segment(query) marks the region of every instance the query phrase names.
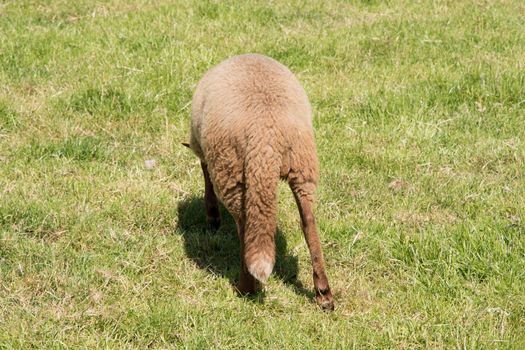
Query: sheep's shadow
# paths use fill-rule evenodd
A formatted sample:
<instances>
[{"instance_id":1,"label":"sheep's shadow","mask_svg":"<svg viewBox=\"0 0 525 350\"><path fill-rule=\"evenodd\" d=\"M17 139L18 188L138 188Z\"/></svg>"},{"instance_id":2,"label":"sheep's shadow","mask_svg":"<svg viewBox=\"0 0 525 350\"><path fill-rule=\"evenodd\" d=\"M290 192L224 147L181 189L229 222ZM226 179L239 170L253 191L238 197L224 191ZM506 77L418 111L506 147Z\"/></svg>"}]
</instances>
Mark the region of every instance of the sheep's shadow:
<instances>
[{"instance_id":1,"label":"sheep's shadow","mask_svg":"<svg viewBox=\"0 0 525 350\"><path fill-rule=\"evenodd\" d=\"M221 226L217 232L212 232L207 229L203 198L193 196L179 203L178 208L178 228L184 239L185 250L188 257L192 259L198 267L220 276L227 278L232 286L235 286L239 278L240 266L239 242L236 232L236 228L234 220L225 208L221 206L221 215L222 221ZM276 244L276 264L273 273L284 283L290 285L297 294L305 296L313 301L315 294L311 291L305 288L297 278L298 270L298 257L287 254L287 243L281 231L277 229L275 240ZM264 301L264 292L260 292L248 298L253 301L260 302Z\"/></svg>"}]
</instances>

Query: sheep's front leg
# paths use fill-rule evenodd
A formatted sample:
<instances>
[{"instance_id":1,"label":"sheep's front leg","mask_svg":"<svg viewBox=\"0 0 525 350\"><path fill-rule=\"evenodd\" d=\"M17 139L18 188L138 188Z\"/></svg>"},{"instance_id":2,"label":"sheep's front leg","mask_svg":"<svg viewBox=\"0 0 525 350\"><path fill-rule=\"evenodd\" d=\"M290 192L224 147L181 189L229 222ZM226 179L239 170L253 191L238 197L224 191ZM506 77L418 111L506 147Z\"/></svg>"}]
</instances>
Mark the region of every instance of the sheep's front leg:
<instances>
[{"instance_id":1,"label":"sheep's front leg","mask_svg":"<svg viewBox=\"0 0 525 350\"><path fill-rule=\"evenodd\" d=\"M205 193L204 197L205 201L206 217L209 228L215 231L220 227L221 221L217 198L213 188L207 166L205 163L201 162L201 165L204 177L205 185Z\"/></svg>"},{"instance_id":2,"label":"sheep's front leg","mask_svg":"<svg viewBox=\"0 0 525 350\"><path fill-rule=\"evenodd\" d=\"M313 278L316 295L316 300L319 306L324 310L334 310L333 298L325 271L324 264L324 259L317 230L313 210L313 194L307 194L298 187L292 186L292 190L300 213L302 227L306 242L310 252L313 268Z\"/></svg>"}]
</instances>

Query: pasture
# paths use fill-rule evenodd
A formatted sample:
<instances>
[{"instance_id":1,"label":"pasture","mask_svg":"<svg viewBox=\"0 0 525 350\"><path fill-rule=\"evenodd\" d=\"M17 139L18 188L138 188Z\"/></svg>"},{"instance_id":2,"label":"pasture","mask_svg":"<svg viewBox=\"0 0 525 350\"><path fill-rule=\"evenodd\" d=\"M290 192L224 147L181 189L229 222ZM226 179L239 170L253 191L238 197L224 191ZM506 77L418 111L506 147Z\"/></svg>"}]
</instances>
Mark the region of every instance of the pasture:
<instances>
[{"instance_id":1,"label":"pasture","mask_svg":"<svg viewBox=\"0 0 525 350\"><path fill-rule=\"evenodd\" d=\"M412 1L164 1L25 0L0 2L0 349L31 348L347 349L352 348L523 349L525 345L525 2L520 0ZM336 308L333 313L323 313L315 306L310 261L293 198L284 182L279 188L277 265L264 291L251 298L238 297L232 287L239 275L238 244L233 221L223 210L223 226L216 234L206 230L203 202L203 181L198 159L179 143L188 141L192 92L204 71L231 55L249 52L266 54L288 66L301 81L312 102L321 176L317 197L316 215Z\"/></svg>"}]
</instances>

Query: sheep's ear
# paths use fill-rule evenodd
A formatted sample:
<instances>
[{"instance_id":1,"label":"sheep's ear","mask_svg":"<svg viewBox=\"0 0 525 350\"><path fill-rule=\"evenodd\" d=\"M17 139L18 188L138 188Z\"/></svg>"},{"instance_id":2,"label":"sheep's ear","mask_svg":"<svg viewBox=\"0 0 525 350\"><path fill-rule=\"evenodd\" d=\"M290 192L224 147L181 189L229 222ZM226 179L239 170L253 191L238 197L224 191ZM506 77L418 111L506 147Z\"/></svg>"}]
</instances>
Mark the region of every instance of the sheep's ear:
<instances>
[{"instance_id":1,"label":"sheep's ear","mask_svg":"<svg viewBox=\"0 0 525 350\"><path fill-rule=\"evenodd\" d=\"M185 142L183 142L182 145L188 148L190 148L190 144Z\"/></svg>"}]
</instances>

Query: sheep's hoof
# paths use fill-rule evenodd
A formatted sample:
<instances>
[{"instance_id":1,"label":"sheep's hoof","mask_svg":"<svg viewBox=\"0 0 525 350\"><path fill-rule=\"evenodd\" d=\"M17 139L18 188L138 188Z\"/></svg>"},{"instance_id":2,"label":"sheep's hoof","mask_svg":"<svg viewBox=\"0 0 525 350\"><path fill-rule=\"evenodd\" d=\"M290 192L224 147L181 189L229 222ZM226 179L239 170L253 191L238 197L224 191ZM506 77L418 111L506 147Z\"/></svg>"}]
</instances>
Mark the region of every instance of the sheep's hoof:
<instances>
[{"instance_id":1,"label":"sheep's hoof","mask_svg":"<svg viewBox=\"0 0 525 350\"><path fill-rule=\"evenodd\" d=\"M258 286L259 287L256 283L250 284L239 282L235 287L236 290L239 296L251 296L256 295L259 290Z\"/></svg>"},{"instance_id":2,"label":"sheep's hoof","mask_svg":"<svg viewBox=\"0 0 525 350\"><path fill-rule=\"evenodd\" d=\"M247 272L245 272L241 271L240 278L239 282L237 283L236 288L237 291L240 296L247 296L256 294L260 288L261 287L257 280Z\"/></svg>"},{"instance_id":3,"label":"sheep's hoof","mask_svg":"<svg viewBox=\"0 0 525 350\"><path fill-rule=\"evenodd\" d=\"M207 217L207 224L210 230L215 232L216 231L220 228L221 222L221 221L220 217Z\"/></svg>"},{"instance_id":4,"label":"sheep's hoof","mask_svg":"<svg viewBox=\"0 0 525 350\"><path fill-rule=\"evenodd\" d=\"M237 284L235 287L235 291L236 291L238 296L241 297L249 297L255 295L257 291L255 290L243 290L241 286Z\"/></svg>"},{"instance_id":5,"label":"sheep's hoof","mask_svg":"<svg viewBox=\"0 0 525 350\"><path fill-rule=\"evenodd\" d=\"M333 301L326 301L318 304L322 311L327 311L325 312L331 311L329 312L334 311L334 305Z\"/></svg>"},{"instance_id":6,"label":"sheep's hoof","mask_svg":"<svg viewBox=\"0 0 525 350\"><path fill-rule=\"evenodd\" d=\"M332 295L330 290L329 289L325 291L322 291L318 290L316 294L316 299L317 303L321 309L321 310L326 311L334 311L334 304Z\"/></svg>"}]
</instances>

